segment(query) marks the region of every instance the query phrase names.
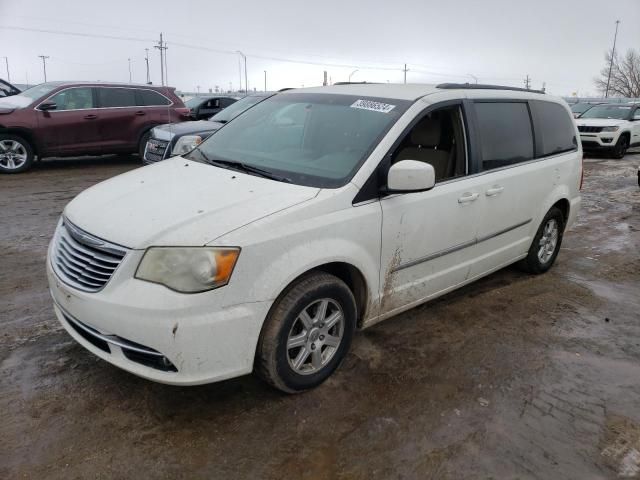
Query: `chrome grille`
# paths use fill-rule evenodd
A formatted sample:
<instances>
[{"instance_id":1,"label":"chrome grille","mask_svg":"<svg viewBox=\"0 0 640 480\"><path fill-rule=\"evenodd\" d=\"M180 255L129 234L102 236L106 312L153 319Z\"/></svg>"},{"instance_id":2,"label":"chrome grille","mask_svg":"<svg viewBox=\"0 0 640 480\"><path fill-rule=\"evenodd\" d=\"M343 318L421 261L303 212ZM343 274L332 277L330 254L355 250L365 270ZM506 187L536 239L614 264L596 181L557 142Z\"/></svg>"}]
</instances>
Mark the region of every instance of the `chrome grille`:
<instances>
[{"instance_id":1,"label":"chrome grille","mask_svg":"<svg viewBox=\"0 0 640 480\"><path fill-rule=\"evenodd\" d=\"M103 288L109 280L127 252L126 248L105 241L85 232L64 219L63 219L54 236L51 260L54 270L65 283L83 291L94 292Z\"/></svg>"},{"instance_id":2,"label":"chrome grille","mask_svg":"<svg viewBox=\"0 0 640 480\"><path fill-rule=\"evenodd\" d=\"M162 160L165 158L169 145L168 141L150 138L147 143L145 148L144 157L144 161L147 163L154 163Z\"/></svg>"}]
</instances>

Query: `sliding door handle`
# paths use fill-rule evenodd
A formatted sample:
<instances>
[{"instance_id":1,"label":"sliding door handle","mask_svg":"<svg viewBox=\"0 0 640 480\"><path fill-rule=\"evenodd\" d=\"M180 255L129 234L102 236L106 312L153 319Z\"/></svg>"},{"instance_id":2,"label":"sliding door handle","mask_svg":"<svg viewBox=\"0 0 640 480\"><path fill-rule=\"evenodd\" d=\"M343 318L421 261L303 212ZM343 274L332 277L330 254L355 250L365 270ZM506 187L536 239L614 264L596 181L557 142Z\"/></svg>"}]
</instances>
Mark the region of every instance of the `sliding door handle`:
<instances>
[{"instance_id":1,"label":"sliding door handle","mask_svg":"<svg viewBox=\"0 0 640 480\"><path fill-rule=\"evenodd\" d=\"M497 185L495 185L489 189L485 192L487 197L488 196L491 197L491 196L495 196L501 193L504 189L504 187Z\"/></svg>"},{"instance_id":2,"label":"sliding door handle","mask_svg":"<svg viewBox=\"0 0 640 480\"><path fill-rule=\"evenodd\" d=\"M474 201L479 197L478 193L465 192L462 196L458 198L458 203L463 204L470 203Z\"/></svg>"}]
</instances>

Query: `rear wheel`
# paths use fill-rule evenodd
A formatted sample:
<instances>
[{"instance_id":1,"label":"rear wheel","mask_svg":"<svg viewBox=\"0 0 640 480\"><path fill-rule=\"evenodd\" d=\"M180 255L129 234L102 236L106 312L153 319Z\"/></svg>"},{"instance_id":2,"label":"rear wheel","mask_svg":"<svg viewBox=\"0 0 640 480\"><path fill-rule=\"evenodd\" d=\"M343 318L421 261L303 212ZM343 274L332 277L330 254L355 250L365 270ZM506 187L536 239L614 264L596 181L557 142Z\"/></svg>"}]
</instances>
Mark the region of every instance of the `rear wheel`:
<instances>
[{"instance_id":1,"label":"rear wheel","mask_svg":"<svg viewBox=\"0 0 640 480\"><path fill-rule=\"evenodd\" d=\"M335 276L322 272L317 272L302 278L277 301L265 322L258 344L255 362L255 371L264 380L276 388L288 393L297 393L320 385L334 372L344 358L349 349L356 323L356 305L354 297L347 285Z\"/></svg>"},{"instance_id":2,"label":"rear wheel","mask_svg":"<svg viewBox=\"0 0 640 480\"><path fill-rule=\"evenodd\" d=\"M626 134L622 134L618 140L612 152L612 158L621 159L625 156L626 152L629 147L629 138Z\"/></svg>"},{"instance_id":3,"label":"rear wheel","mask_svg":"<svg viewBox=\"0 0 640 480\"><path fill-rule=\"evenodd\" d=\"M34 159L34 152L30 144L20 136L8 134L0 134L0 173L19 173L28 170L31 166Z\"/></svg>"},{"instance_id":4,"label":"rear wheel","mask_svg":"<svg viewBox=\"0 0 640 480\"><path fill-rule=\"evenodd\" d=\"M520 266L527 272L537 274L543 273L550 269L554 262L558 254L561 244L563 235L565 220L561 211L556 207L552 207L545 216L534 238L526 258L520 262Z\"/></svg>"},{"instance_id":5,"label":"rear wheel","mask_svg":"<svg viewBox=\"0 0 640 480\"><path fill-rule=\"evenodd\" d=\"M138 150L138 154L142 160L143 158L144 160L144 156L146 145L151 135L150 131L146 131L142 136L139 142Z\"/></svg>"}]
</instances>

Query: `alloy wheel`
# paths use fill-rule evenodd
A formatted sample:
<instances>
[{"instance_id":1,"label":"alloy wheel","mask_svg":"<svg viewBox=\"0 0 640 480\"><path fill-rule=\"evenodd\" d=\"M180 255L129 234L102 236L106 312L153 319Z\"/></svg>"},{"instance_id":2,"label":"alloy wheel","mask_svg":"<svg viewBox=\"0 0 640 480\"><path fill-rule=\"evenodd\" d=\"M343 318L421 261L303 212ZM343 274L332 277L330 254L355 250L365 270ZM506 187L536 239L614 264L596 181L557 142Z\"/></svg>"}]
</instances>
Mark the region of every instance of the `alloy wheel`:
<instances>
[{"instance_id":1,"label":"alloy wheel","mask_svg":"<svg viewBox=\"0 0 640 480\"><path fill-rule=\"evenodd\" d=\"M316 373L326 366L331 360L340 346L344 332L344 314L339 304L333 300L325 298L311 303L300 312L293 323L287 338L287 356L290 367L298 374L305 375Z\"/></svg>"},{"instance_id":2,"label":"alloy wheel","mask_svg":"<svg viewBox=\"0 0 640 480\"><path fill-rule=\"evenodd\" d=\"M559 231L556 219L552 218L547 221L544 227L542 236L539 242L539 249L537 255L540 262L544 265L551 259L555 251L558 240Z\"/></svg>"},{"instance_id":3,"label":"alloy wheel","mask_svg":"<svg viewBox=\"0 0 640 480\"><path fill-rule=\"evenodd\" d=\"M26 163L28 156L27 151L25 146L19 142L14 140L2 140L0 143L0 166L1 166L8 170L12 170L20 168Z\"/></svg>"}]
</instances>

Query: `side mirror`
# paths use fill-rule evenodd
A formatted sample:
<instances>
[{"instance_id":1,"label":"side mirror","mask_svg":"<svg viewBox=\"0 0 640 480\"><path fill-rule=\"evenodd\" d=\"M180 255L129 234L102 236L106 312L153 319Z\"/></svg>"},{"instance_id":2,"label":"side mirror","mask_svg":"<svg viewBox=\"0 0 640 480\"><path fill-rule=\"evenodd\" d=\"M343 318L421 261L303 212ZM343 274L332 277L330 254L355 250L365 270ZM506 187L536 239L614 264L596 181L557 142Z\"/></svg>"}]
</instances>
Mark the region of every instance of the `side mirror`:
<instances>
[{"instance_id":1,"label":"side mirror","mask_svg":"<svg viewBox=\"0 0 640 480\"><path fill-rule=\"evenodd\" d=\"M387 191L390 193L403 193L424 191L433 188L435 184L435 171L432 165L427 163L414 160L402 160L392 165L389 170L387 180Z\"/></svg>"},{"instance_id":2,"label":"side mirror","mask_svg":"<svg viewBox=\"0 0 640 480\"><path fill-rule=\"evenodd\" d=\"M38 107L39 110L44 111L49 111L57 109L57 106L55 102L48 101L50 102L45 102L40 104Z\"/></svg>"}]
</instances>

